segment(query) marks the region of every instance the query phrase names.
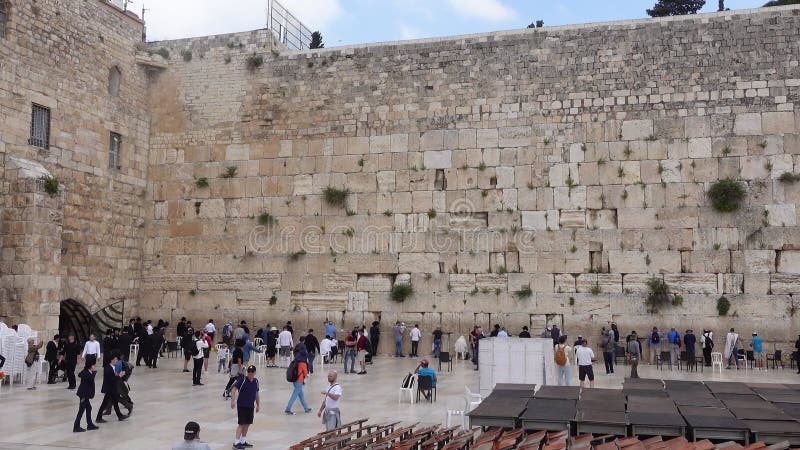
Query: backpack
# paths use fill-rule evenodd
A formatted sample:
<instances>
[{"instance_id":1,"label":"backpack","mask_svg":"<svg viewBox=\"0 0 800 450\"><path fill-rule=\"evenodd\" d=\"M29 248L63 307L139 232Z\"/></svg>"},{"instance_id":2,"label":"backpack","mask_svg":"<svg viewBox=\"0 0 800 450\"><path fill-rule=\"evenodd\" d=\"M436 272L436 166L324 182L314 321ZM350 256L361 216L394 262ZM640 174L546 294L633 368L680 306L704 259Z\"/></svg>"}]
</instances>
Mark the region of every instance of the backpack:
<instances>
[{"instance_id":1,"label":"backpack","mask_svg":"<svg viewBox=\"0 0 800 450\"><path fill-rule=\"evenodd\" d=\"M412 383L413 377L412 373L408 373L404 378L402 382L401 383L401 388L405 389L409 389L413 387Z\"/></svg>"},{"instance_id":2,"label":"backpack","mask_svg":"<svg viewBox=\"0 0 800 450\"><path fill-rule=\"evenodd\" d=\"M197 346L197 342L199 341L192 341L192 345L189 348L190 354L193 356L195 356L199 354L199 350Z\"/></svg>"},{"instance_id":3,"label":"backpack","mask_svg":"<svg viewBox=\"0 0 800 450\"><path fill-rule=\"evenodd\" d=\"M558 345L556 350L554 359L556 364L560 366L565 366L567 363L566 353L565 350L565 346Z\"/></svg>"},{"instance_id":4,"label":"backpack","mask_svg":"<svg viewBox=\"0 0 800 450\"><path fill-rule=\"evenodd\" d=\"M657 332L653 332L651 335L651 339L650 340L652 344L659 344L660 342L660 337L658 333Z\"/></svg>"},{"instance_id":5,"label":"backpack","mask_svg":"<svg viewBox=\"0 0 800 450\"><path fill-rule=\"evenodd\" d=\"M287 369L286 374L286 380L289 382L296 382L299 377L299 363L296 359L290 363Z\"/></svg>"}]
</instances>

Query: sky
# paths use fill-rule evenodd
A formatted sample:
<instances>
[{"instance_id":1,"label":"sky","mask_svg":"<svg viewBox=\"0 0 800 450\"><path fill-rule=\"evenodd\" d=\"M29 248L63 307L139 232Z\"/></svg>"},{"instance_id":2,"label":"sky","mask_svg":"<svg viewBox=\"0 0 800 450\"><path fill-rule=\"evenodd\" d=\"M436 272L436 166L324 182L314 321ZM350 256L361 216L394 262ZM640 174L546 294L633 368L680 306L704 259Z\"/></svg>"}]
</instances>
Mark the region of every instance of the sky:
<instances>
[{"instance_id":1,"label":"sky","mask_svg":"<svg viewBox=\"0 0 800 450\"><path fill-rule=\"evenodd\" d=\"M321 30L326 47L399 40L446 36L524 28L531 22L542 19L546 26L640 18L647 18L645 10L654 4L656 0L281 0L282 4L295 14L310 30ZM129 2L129 9L140 15L143 6L147 8L146 17L148 41L247 31L266 27L266 0L134 0ZM767 0L725 0L725 8L736 9L760 7ZM703 12L717 11L718 0L707 0Z\"/></svg>"}]
</instances>

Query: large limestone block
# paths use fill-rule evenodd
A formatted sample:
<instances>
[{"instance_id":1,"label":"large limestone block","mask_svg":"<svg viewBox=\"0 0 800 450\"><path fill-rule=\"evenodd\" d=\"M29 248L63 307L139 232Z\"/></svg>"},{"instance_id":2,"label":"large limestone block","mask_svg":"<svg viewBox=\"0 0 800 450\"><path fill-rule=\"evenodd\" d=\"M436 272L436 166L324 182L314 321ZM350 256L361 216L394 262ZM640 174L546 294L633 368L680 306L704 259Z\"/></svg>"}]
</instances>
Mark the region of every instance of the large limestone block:
<instances>
[{"instance_id":1,"label":"large limestone block","mask_svg":"<svg viewBox=\"0 0 800 450\"><path fill-rule=\"evenodd\" d=\"M689 158L710 158L712 155L712 142L711 138L694 138L689 140L688 146Z\"/></svg>"},{"instance_id":2,"label":"large limestone block","mask_svg":"<svg viewBox=\"0 0 800 450\"><path fill-rule=\"evenodd\" d=\"M391 135L384 135L382 136L370 136L369 141L370 153L387 153L391 152Z\"/></svg>"},{"instance_id":3,"label":"large limestone block","mask_svg":"<svg viewBox=\"0 0 800 450\"><path fill-rule=\"evenodd\" d=\"M772 274L770 277L770 290L772 294L788 294L795 295L800 294L800 276L792 274Z\"/></svg>"},{"instance_id":4,"label":"large limestone block","mask_svg":"<svg viewBox=\"0 0 800 450\"><path fill-rule=\"evenodd\" d=\"M649 289L647 283L654 275L642 274L625 274L623 277L623 293L634 293L636 294L648 292ZM657 277L661 279L661 276Z\"/></svg>"},{"instance_id":5,"label":"large limestone block","mask_svg":"<svg viewBox=\"0 0 800 450\"><path fill-rule=\"evenodd\" d=\"M464 252L457 255L457 265L459 272L463 271L466 273L486 273L489 269L489 252L478 252L468 253Z\"/></svg>"},{"instance_id":6,"label":"large limestone block","mask_svg":"<svg viewBox=\"0 0 800 450\"><path fill-rule=\"evenodd\" d=\"M648 255L644 252L638 251L628 251L612 250L608 252L610 269L611 273L621 273L625 274L632 273L647 273L646 257Z\"/></svg>"},{"instance_id":7,"label":"large limestone block","mask_svg":"<svg viewBox=\"0 0 800 450\"><path fill-rule=\"evenodd\" d=\"M374 275L359 275L356 286L356 290L368 292L386 292L392 290L392 281L389 275L383 274L378 274Z\"/></svg>"},{"instance_id":8,"label":"large limestone block","mask_svg":"<svg viewBox=\"0 0 800 450\"><path fill-rule=\"evenodd\" d=\"M560 221L559 223L561 228L575 228L582 229L586 227L586 215L585 211L581 210L561 210L560 213Z\"/></svg>"},{"instance_id":9,"label":"large limestone block","mask_svg":"<svg viewBox=\"0 0 800 450\"><path fill-rule=\"evenodd\" d=\"M507 281L506 275L487 273L481 274L476 274L476 287L481 290L486 289L493 290L500 289L504 291L507 289L508 282Z\"/></svg>"},{"instance_id":10,"label":"large limestone block","mask_svg":"<svg viewBox=\"0 0 800 450\"><path fill-rule=\"evenodd\" d=\"M381 171L377 173L377 183L379 192L394 192L396 188L396 172L392 171Z\"/></svg>"},{"instance_id":11,"label":"large limestone block","mask_svg":"<svg viewBox=\"0 0 800 450\"><path fill-rule=\"evenodd\" d=\"M532 130L530 126L514 126L512 127L503 127L499 129L499 141L498 146L502 148L505 147L522 147L531 145Z\"/></svg>"},{"instance_id":12,"label":"large limestone block","mask_svg":"<svg viewBox=\"0 0 800 450\"><path fill-rule=\"evenodd\" d=\"M797 226L797 221L796 204L776 204L774 205L766 205L765 208L767 214L766 218L769 226L782 227L793 226Z\"/></svg>"},{"instance_id":13,"label":"large limestone block","mask_svg":"<svg viewBox=\"0 0 800 450\"><path fill-rule=\"evenodd\" d=\"M723 294L740 294L744 292L744 275L738 274L729 273L727 274L721 274L723 278Z\"/></svg>"},{"instance_id":14,"label":"large limestone block","mask_svg":"<svg viewBox=\"0 0 800 450\"><path fill-rule=\"evenodd\" d=\"M741 177L746 180L750 180L769 177L771 172L768 169L768 159L763 156L747 156L740 158Z\"/></svg>"},{"instance_id":15,"label":"large limestone block","mask_svg":"<svg viewBox=\"0 0 800 450\"><path fill-rule=\"evenodd\" d=\"M794 167L794 163L792 155L775 155L768 157L772 168L769 176L773 179L779 178L782 174L787 172L792 173Z\"/></svg>"},{"instance_id":16,"label":"large limestone block","mask_svg":"<svg viewBox=\"0 0 800 450\"><path fill-rule=\"evenodd\" d=\"M454 292L471 292L475 287L475 274L456 274L454 273L449 275L449 282L450 290Z\"/></svg>"},{"instance_id":17,"label":"large limestone block","mask_svg":"<svg viewBox=\"0 0 800 450\"><path fill-rule=\"evenodd\" d=\"M323 275L323 286L326 291L331 291L335 292L348 291L356 289L357 278L356 274L343 274L327 273Z\"/></svg>"},{"instance_id":18,"label":"large limestone block","mask_svg":"<svg viewBox=\"0 0 800 450\"><path fill-rule=\"evenodd\" d=\"M229 161L241 160L245 161L250 159L250 146L246 144L231 144L226 147L225 154L225 159Z\"/></svg>"},{"instance_id":19,"label":"large limestone block","mask_svg":"<svg viewBox=\"0 0 800 450\"><path fill-rule=\"evenodd\" d=\"M442 151L424 151L424 164L427 169L447 169L452 167L452 150L444 150Z\"/></svg>"},{"instance_id":20,"label":"large limestone block","mask_svg":"<svg viewBox=\"0 0 800 450\"><path fill-rule=\"evenodd\" d=\"M762 119L760 113L746 113L742 114L738 114L735 119L734 126L734 133L739 136L760 135L762 134Z\"/></svg>"},{"instance_id":21,"label":"large limestone block","mask_svg":"<svg viewBox=\"0 0 800 450\"><path fill-rule=\"evenodd\" d=\"M347 153L353 155L361 155L369 153L370 149L370 139L367 137L347 137Z\"/></svg>"},{"instance_id":22,"label":"large limestone block","mask_svg":"<svg viewBox=\"0 0 800 450\"><path fill-rule=\"evenodd\" d=\"M671 291L676 293L697 294L714 294L718 292L718 282L716 274L679 274L665 274L664 279Z\"/></svg>"},{"instance_id":23,"label":"large limestone block","mask_svg":"<svg viewBox=\"0 0 800 450\"><path fill-rule=\"evenodd\" d=\"M773 134L792 133L796 131L794 116L793 112L785 111L780 112L767 112L763 113L763 134Z\"/></svg>"},{"instance_id":24,"label":"large limestone block","mask_svg":"<svg viewBox=\"0 0 800 450\"><path fill-rule=\"evenodd\" d=\"M494 148L498 147L499 140L498 139L498 130L495 128L491 128L487 129L478 129L476 137L477 139L477 148Z\"/></svg>"},{"instance_id":25,"label":"large limestone block","mask_svg":"<svg viewBox=\"0 0 800 450\"><path fill-rule=\"evenodd\" d=\"M607 209L591 209L586 211L587 219L587 228L594 230L597 229L617 229L617 210Z\"/></svg>"},{"instance_id":26,"label":"large limestone block","mask_svg":"<svg viewBox=\"0 0 800 450\"><path fill-rule=\"evenodd\" d=\"M568 273L564 274L554 274L555 290L558 293L572 293L576 292L576 278L571 274Z\"/></svg>"},{"instance_id":27,"label":"large limestone block","mask_svg":"<svg viewBox=\"0 0 800 450\"><path fill-rule=\"evenodd\" d=\"M622 274L581 274L577 276L576 285L576 289L578 293L590 293L597 286L602 294L622 293Z\"/></svg>"},{"instance_id":28,"label":"large limestone block","mask_svg":"<svg viewBox=\"0 0 800 450\"><path fill-rule=\"evenodd\" d=\"M654 134L653 120L627 120L622 123L622 140L628 141L635 140L643 140Z\"/></svg>"},{"instance_id":29,"label":"large limestone block","mask_svg":"<svg viewBox=\"0 0 800 450\"><path fill-rule=\"evenodd\" d=\"M586 207L586 186L577 186L573 188L563 187L558 187L554 188L554 207L561 209L582 209Z\"/></svg>"},{"instance_id":30,"label":"large limestone block","mask_svg":"<svg viewBox=\"0 0 800 450\"><path fill-rule=\"evenodd\" d=\"M656 208L624 208L617 210L618 218L618 227L621 229L650 229L654 228L658 225L657 212Z\"/></svg>"},{"instance_id":31,"label":"large limestone block","mask_svg":"<svg viewBox=\"0 0 800 450\"><path fill-rule=\"evenodd\" d=\"M771 275L767 273L744 273L744 290L745 294L760 295L766 295L770 290L770 279Z\"/></svg>"},{"instance_id":32,"label":"large limestone block","mask_svg":"<svg viewBox=\"0 0 800 450\"><path fill-rule=\"evenodd\" d=\"M496 188L502 189L511 188L515 187L515 169L512 167L496 167L495 170L496 179L497 183Z\"/></svg>"},{"instance_id":33,"label":"large limestone block","mask_svg":"<svg viewBox=\"0 0 800 450\"><path fill-rule=\"evenodd\" d=\"M681 271L681 256L679 251L650 251L645 258L645 262L649 273L676 273Z\"/></svg>"},{"instance_id":34,"label":"large limestone block","mask_svg":"<svg viewBox=\"0 0 800 450\"><path fill-rule=\"evenodd\" d=\"M398 262L396 257L390 254L357 254L349 253L345 254L337 255L336 261L333 265L333 270L337 273L398 273Z\"/></svg>"},{"instance_id":35,"label":"large limestone block","mask_svg":"<svg viewBox=\"0 0 800 450\"><path fill-rule=\"evenodd\" d=\"M755 274L758 273L771 273L775 271L775 252L772 250L744 250L745 273Z\"/></svg>"},{"instance_id":36,"label":"large limestone block","mask_svg":"<svg viewBox=\"0 0 800 450\"><path fill-rule=\"evenodd\" d=\"M781 273L796 274L800 274L800 251L790 251L780 251L779 254L777 272Z\"/></svg>"},{"instance_id":37,"label":"large limestone block","mask_svg":"<svg viewBox=\"0 0 800 450\"><path fill-rule=\"evenodd\" d=\"M540 230L544 231L547 227L546 211L521 211L522 229L525 230Z\"/></svg>"}]
</instances>

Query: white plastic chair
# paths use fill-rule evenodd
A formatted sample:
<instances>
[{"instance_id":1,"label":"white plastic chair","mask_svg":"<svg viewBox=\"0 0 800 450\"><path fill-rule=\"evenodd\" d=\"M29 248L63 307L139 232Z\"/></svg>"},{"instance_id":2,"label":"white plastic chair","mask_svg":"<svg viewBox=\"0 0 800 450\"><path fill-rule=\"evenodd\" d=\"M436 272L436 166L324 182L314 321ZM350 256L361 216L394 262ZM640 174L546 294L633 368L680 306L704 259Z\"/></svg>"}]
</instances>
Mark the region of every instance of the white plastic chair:
<instances>
[{"instance_id":1,"label":"white plastic chair","mask_svg":"<svg viewBox=\"0 0 800 450\"><path fill-rule=\"evenodd\" d=\"M736 354L736 358L737 364L743 364L744 366L745 372L748 368L748 363L746 355L746 351L740 351L742 352Z\"/></svg>"},{"instance_id":2,"label":"white plastic chair","mask_svg":"<svg viewBox=\"0 0 800 450\"><path fill-rule=\"evenodd\" d=\"M131 360L135 360L139 350L139 344L131 344L130 347L130 355L129 359Z\"/></svg>"},{"instance_id":3,"label":"white plastic chair","mask_svg":"<svg viewBox=\"0 0 800 450\"><path fill-rule=\"evenodd\" d=\"M413 374L410 380L409 387L405 388L401 386L399 392L398 399L398 403L402 403L402 398L404 393L408 393L410 400L411 404L415 403L414 402L415 390L417 386L417 374Z\"/></svg>"},{"instance_id":4,"label":"white plastic chair","mask_svg":"<svg viewBox=\"0 0 800 450\"><path fill-rule=\"evenodd\" d=\"M477 393L472 393L470 389L465 385L465 393L466 407L467 407L466 411L469 412L479 405L482 401L482 395Z\"/></svg>"},{"instance_id":5,"label":"white plastic chair","mask_svg":"<svg viewBox=\"0 0 800 450\"><path fill-rule=\"evenodd\" d=\"M722 374L723 362L723 357L722 353L718 352L712 352L711 354L712 366L712 374L713 374L716 367L720 368L719 369L720 375Z\"/></svg>"},{"instance_id":6,"label":"white plastic chair","mask_svg":"<svg viewBox=\"0 0 800 450\"><path fill-rule=\"evenodd\" d=\"M259 337L255 337L253 341L254 345L258 347L262 345L263 343L263 339Z\"/></svg>"},{"instance_id":7,"label":"white plastic chair","mask_svg":"<svg viewBox=\"0 0 800 450\"><path fill-rule=\"evenodd\" d=\"M466 339L462 334L456 341L454 347L457 359L464 359L468 350L468 347Z\"/></svg>"},{"instance_id":8,"label":"white plastic chair","mask_svg":"<svg viewBox=\"0 0 800 450\"><path fill-rule=\"evenodd\" d=\"M261 345L256 348L261 352L253 352L254 365L260 366L265 365L266 361L266 353L267 345Z\"/></svg>"},{"instance_id":9,"label":"white plastic chair","mask_svg":"<svg viewBox=\"0 0 800 450\"><path fill-rule=\"evenodd\" d=\"M321 369L324 374L325 370L326 360L330 355L330 350L329 352L321 354L320 355L319 362L320 360ZM332 366L332 362L329 361L328 364Z\"/></svg>"}]
</instances>

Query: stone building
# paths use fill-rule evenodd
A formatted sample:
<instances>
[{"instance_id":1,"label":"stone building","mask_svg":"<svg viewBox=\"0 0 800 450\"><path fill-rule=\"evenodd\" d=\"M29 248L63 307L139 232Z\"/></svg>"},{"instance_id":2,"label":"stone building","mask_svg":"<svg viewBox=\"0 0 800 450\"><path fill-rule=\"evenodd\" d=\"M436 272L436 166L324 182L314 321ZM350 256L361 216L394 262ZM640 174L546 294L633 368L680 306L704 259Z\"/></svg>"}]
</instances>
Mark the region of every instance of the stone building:
<instances>
[{"instance_id":1,"label":"stone building","mask_svg":"<svg viewBox=\"0 0 800 450\"><path fill-rule=\"evenodd\" d=\"M679 17L545 28L288 53L265 31L140 44L143 23L101 1L83 1L68 12L55 0L29 6L12 4L0 50L0 99L3 196L0 318L55 330L64 307L95 314L106 323L133 315L150 318L292 323L319 328L326 317L345 327L379 320L386 329L397 320L464 334L474 325L504 324L512 333L527 324L535 333L554 322L571 334L596 336L600 327L614 320L624 332L659 327L758 330L769 343L794 340L800 279L800 231L798 217L800 154L800 8L790 6ZM716 212L707 193L716 182L730 177L747 190L742 206L734 212ZM650 312L644 302L651 278L664 281L683 302ZM32 111L40 105L50 109L50 148L32 145ZM51 198L37 179L46 170L62 181L61 193ZM400 303L390 297L395 286L410 283L415 293ZM716 305L722 295L731 302L730 312L722 317ZM112 143L120 140L118 161L110 165Z\"/></svg>"}]
</instances>

